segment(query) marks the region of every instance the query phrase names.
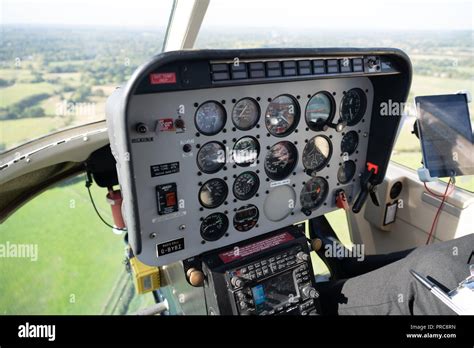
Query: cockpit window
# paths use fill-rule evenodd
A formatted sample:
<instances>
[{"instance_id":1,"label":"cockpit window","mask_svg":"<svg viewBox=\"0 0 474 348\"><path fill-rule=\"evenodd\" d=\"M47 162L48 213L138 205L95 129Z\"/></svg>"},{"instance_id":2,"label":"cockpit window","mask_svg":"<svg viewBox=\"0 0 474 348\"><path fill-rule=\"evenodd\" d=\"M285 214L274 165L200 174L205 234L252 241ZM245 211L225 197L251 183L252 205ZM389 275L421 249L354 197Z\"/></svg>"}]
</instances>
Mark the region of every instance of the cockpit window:
<instances>
[{"instance_id":1,"label":"cockpit window","mask_svg":"<svg viewBox=\"0 0 474 348\"><path fill-rule=\"evenodd\" d=\"M413 77L410 94L406 106L414 106L414 95L450 94L463 90L474 92L474 71L472 30L473 26L473 2L464 0L442 1L409 0L376 2L365 0L355 2L351 1L298 1L290 5L286 2L242 0L238 2L211 2L195 46L199 48L239 48L346 47L395 47L404 50L409 56L413 65ZM419 140L411 133L415 118L413 107L407 109L408 114L399 135L392 157L393 161L415 170L421 167L421 149ZM474 176L465 176L457 182L457 186L474 192ZM470 102L469 109L473 121L474 107Z\"/></svg>"},{"instance_id":2,"label":"cockpit window","mask_svg":"<svg viewBox=\"0 0 474 348\"><path fill-rule=\"evenodd\" d=\"M106 99L116 87L124 83L139 64L161 50L173 0L159 1L136 0L132 2L120 0L96 1L92 0L70 1L48 0L38 1L16 0L3 0L2 5L2 44L0 48L0 153L30 140L67 127L76 126L104 119Z\"/></svg>"}]
</instances>

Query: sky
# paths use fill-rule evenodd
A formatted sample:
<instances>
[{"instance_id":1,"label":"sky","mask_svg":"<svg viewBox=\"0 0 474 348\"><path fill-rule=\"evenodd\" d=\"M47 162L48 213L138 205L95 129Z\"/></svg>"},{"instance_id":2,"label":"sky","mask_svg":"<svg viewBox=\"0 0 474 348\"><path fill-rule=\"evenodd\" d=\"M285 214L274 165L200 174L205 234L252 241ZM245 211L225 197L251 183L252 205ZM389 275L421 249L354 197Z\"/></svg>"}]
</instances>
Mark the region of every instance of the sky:
<instances>
[{"instance_id":1,"label":"sky","mask_svg":"<svg viewBox=\"0 0 474 348\"><path fill-rule=\"evenodd\" d=\"M234 27L289 28L339 30L355 29L374 30L474 30L473 0L324 0L212 0L203 24L204 28ZM168 21L172 0L0 0L2 24L37 24L142 27L165 27Z\"/></svg>"}]
</instances>

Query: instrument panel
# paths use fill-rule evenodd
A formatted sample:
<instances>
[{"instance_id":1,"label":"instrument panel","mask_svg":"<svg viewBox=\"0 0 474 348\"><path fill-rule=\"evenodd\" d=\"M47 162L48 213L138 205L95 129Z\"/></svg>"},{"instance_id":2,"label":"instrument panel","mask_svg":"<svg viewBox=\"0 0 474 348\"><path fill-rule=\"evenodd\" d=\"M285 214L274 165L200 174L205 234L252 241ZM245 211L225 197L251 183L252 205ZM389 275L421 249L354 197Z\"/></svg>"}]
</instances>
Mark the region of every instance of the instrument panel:
<instances>
[{"instance_id":1,"label":"instrument panel","mask_svg":"<svg viewBox=\"0 0 474 348\"><path fill-rule=\"evenodd\" d=\"M141 222L142 262L153 265L163 265L262 234L335 210L337 193L343 190L350 203L359 191L358 177L365 167L374 93L372 84L367 77L354 77L226 87L186 91L136 95L130 101L129 114L134 116L130 126L131 154L134 170L139 218ZM149 130L146 134L140 133L139 124ZM178 120L183 127L175 127Z\"/></svg>"}]
</instances>

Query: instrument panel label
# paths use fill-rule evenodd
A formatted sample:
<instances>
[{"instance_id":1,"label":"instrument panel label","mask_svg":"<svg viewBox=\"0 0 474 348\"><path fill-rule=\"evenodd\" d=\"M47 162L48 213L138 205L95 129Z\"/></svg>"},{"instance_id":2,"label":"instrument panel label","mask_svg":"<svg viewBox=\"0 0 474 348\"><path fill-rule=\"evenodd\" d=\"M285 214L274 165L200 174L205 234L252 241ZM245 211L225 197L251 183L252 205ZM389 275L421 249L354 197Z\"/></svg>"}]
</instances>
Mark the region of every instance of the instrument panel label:
<instances>
[{"instance_id":1,"label":"instrument panel label","mask_svg":"<svg viewBox=\"0 0 474 348\"><path fill-rule=\"evenodd\" d=\"M160 164L150 166L151 176L151 177L155 177L172 174L178 173L180 170L179 162L172 162L168 163Z\"/></svg>"},{"instance_id":2,"label":"instrument panel label","mask_svg":"<svg viewBox=\"0 0 474 348\"><path fill-rule=\"evenodd\" d=\"M168 72L170 73L154 73L150 74L150 82L152 85L163 84L175 84L176 82L176 73L172 72Z\"/></svg>"},{"instance_id":3,"label":"instrument panel label","mask_svg":"<svg viewBox=\"0 0 474 348\"><path fill-rule=\"evenodd\" d=\"M185 247L184 242L184 238L180 238L178 239L159 244L157 244L157 253L158 257L161 256L179 251L184 250Z\"/></svg>"},{"instance_id":4,"label":"instrument panel label","mask_svg":"<svg viewBox=\"0 0 474 348\"><path fill-rule=\"evenodd\" d=\"M239 247L234 247L234 249L220 253L219 257L224 263L228 263L247 256L254 254L281 244L294 239L294 237L289 232L284 232L277 235L257 242Z\"/></svg>"},{"instance_id":5,"label":"instrument panel label","mask_svg":"<svg viewBox=\"0 0 474 348\"><path fill-rule=\"evenodd\" d=\"M159 131L161 132L166 131L175 131L174 122L175 121L171 118L164 118L158 120L159 127Z\"/></svg>"}]
</instances>

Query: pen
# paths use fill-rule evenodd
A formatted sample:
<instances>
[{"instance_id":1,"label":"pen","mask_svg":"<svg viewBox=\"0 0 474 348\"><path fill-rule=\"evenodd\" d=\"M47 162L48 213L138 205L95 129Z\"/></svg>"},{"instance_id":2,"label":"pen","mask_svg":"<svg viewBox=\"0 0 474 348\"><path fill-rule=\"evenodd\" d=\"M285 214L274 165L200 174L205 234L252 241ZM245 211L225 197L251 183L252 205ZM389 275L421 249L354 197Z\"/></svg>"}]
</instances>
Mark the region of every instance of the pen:
<instances>
[{"instance_id":1,"label":"pen","mask_svg":"<svg viewBox=\"0 0 474 348\"><path fill-rule=\"evenodd\" d=\"M410 273L426 288L434 295L450 308L458 314L462 314L463 310L458 307L447 294L443 291L435 284L425 277L413 270L410 270Z\"/></svg>"}]
</instances>

